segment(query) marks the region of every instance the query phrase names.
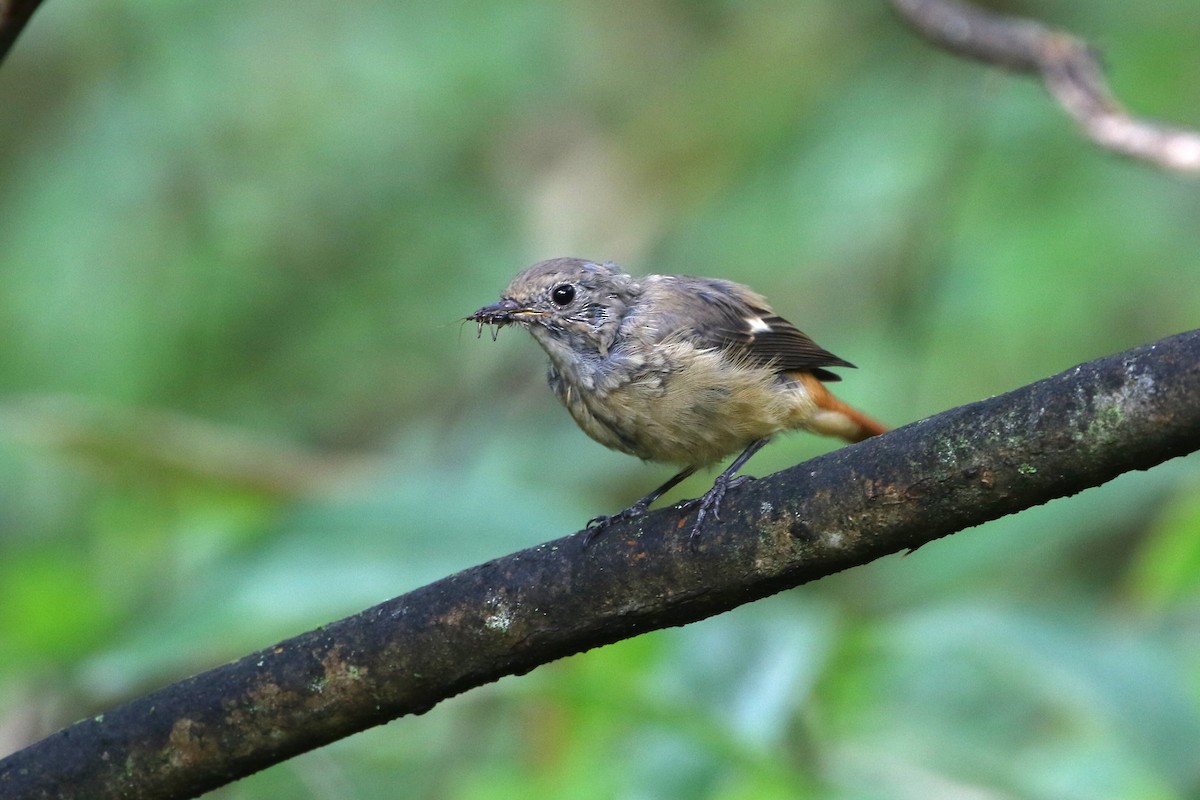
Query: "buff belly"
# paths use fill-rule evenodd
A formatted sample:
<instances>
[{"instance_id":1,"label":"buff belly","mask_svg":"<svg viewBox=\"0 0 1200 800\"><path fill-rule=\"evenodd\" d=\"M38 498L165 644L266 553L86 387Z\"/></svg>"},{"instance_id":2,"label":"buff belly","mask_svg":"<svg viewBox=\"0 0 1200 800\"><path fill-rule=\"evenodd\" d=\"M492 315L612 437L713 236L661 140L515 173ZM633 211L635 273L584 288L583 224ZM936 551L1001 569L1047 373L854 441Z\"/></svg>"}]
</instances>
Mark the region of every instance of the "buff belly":
<instances>
[{"instance_id":1,"label":"buff belly","mask_svg":"<svg viewBox=\"0 0 1200 800\"><path fill-rule=\"evenodd\" d=\"M609 447L646 459L688 466L707 466L743 449L752 442L787 429L802 427L817 411L812 395L802 382L790 380L767 368L735 364L714 351L696 350L683 360L689 368L646 371L630 382L602 391L580 392L576 387L564 386L560 397L580 427L592 438Z\"/></svg>"}]
</instances>

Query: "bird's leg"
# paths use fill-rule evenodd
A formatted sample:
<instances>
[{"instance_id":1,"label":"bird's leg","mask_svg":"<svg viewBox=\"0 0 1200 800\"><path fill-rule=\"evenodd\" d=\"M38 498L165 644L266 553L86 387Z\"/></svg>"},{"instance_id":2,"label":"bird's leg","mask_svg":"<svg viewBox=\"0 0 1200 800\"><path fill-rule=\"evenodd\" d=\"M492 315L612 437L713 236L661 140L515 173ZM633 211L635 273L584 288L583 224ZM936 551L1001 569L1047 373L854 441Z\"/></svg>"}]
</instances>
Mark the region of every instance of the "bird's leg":
<instances>
[{"instance_id":1,"label":"bird's leg","mask_svg":"<svg viewBox=\"0 0 1200 800\"><path fill-rule=\"evenodd\" d=\"M585 547L591 543L596 536L613 523L635 519L645 515L651 505L663 495L695 472L698 467L692 466L686 468L628 508L612 516L599 516L592 519L587 523L587 532L584 542Z\"/></svg>"},{"instance_id":2,"label":"bird's leg","mask_svg":"<svg viewBox=\"0 0 1200 800\"><path fill-rule=\"evenodd\" d=\"M697 505L699 509L696 521L691 531L690 539L694 547L701 528L706 518L710 513L714 518L719 520L720 505L727 490L733 488L753 479L749 476L734 476L755 453L770 441L770 437L764 437L753 442L715 479L712 488L702 496L684 504L685 509Z\"/></svg>"}]
</instances>

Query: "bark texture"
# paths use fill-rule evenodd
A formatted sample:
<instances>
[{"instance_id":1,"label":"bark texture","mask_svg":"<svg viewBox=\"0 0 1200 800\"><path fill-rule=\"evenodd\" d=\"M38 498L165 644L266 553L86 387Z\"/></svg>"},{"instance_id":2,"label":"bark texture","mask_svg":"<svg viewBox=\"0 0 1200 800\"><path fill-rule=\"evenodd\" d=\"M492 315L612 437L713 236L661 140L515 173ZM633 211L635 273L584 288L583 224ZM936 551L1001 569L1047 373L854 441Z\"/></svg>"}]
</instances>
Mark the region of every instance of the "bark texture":
<instances>
[{"instance_id":1,"label":"bark texture","mask_svg":"<svg viewBox=\"0 0 1200 800\"><path fill-rule=\"evenodd\" d=\"M0 762L0 798L178 798L195 796L284 759L403 715L423 713L441 700L506 675L520 674L561 657L651 630L695 621L797 585L1089 487L1200 449L1200 330L1084 364L1007 394L953 409L857 445L849 446L729 492L722 511L723 522L706 525L698 548L689 547L687 519L673 508L607 530L585 549L578 533L463 571L373 608L193 677L71 726Z\"/></svg>"}]
</instances>

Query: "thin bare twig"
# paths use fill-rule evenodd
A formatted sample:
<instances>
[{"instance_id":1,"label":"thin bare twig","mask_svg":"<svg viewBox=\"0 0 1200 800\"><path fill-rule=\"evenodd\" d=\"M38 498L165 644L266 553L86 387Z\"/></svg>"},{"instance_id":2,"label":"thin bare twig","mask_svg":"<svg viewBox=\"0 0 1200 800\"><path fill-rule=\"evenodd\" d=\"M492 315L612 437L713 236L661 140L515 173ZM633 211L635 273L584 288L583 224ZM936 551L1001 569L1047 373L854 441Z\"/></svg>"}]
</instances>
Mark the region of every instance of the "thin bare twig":
<instances>
[{"instance_id":1,"label":"thin bare twig","mask_svg":"<svg viewBox=\"0 0 1200 800\"><path fill-rule=\"evenodd\" d=\"M0 0L0 63L5 58L15 41L34 12L40 4L42 0Z\"/></svg>"},{"instance_id":2,"label":"thin bare twig","mask_svg":"<svg viewBox=\"0 0 1200 800\"><path fill-rule=\"evenodd\" d=\"M1200 172L1200 132L1129 115L1111 93L1094 50L1083 39L1031 20L992 13L955 0L889 0L904 22L934 44L957 54L1015 71L1039 74L1049 91L1095 144L1121 155L1143 160L1169 170L1181 172Z\"/></svg>"},{"instance_id":3,"label":"thin bare twig","mask_svg":"<svg viewBox=\"0 0 1200 800\"><path fill-rule=\"evenodd\" d=\"M112 405L81 397L65 395L9 396L0 401L0 441L18 442L67 454L87 463L103 465L139 464L164 480L177 475L279 496L299 496L331 490L349 484L380 468L377 458L364 454L329 454L312 451L268 436L256 437L241 430L176 412Z\"/></svg>"}]
</instances>

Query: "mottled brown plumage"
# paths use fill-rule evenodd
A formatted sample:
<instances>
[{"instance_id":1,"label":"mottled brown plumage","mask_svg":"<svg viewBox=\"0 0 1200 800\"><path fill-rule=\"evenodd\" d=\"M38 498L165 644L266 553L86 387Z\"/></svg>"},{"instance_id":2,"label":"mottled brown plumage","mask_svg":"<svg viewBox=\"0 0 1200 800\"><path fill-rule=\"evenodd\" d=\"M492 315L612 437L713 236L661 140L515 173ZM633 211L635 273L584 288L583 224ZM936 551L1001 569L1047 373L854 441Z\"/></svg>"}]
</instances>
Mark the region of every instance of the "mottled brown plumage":
<instances>
[{"instance_id":1,"label":"mottled brown plumage","mask_svg":"<svg viewBox=\"0 0 1200 800\"><path fill-rule=\"evenodd\" d=\"M856 441L884 432L887 428L836 399L821 383L840 379L826 368L854 366L826 350L772 310L763 297L744 286L729 281L688 276L650 275L635 279L614 265L561 257L536 264L517 274L497 303L480 309L468 318L481 326L518 324L528 329L549 356L548 383L582 429L597 442L641 458L684 466L673 479L619 515L592 520L593 532L616 520L641 516L653 501L696 470L741 450L742 454L717 478L711 491L695 502L700 508L693 536L709 512L715 516L737 469L775 433L799 428Z\"/></svg>"}]
</instances>

